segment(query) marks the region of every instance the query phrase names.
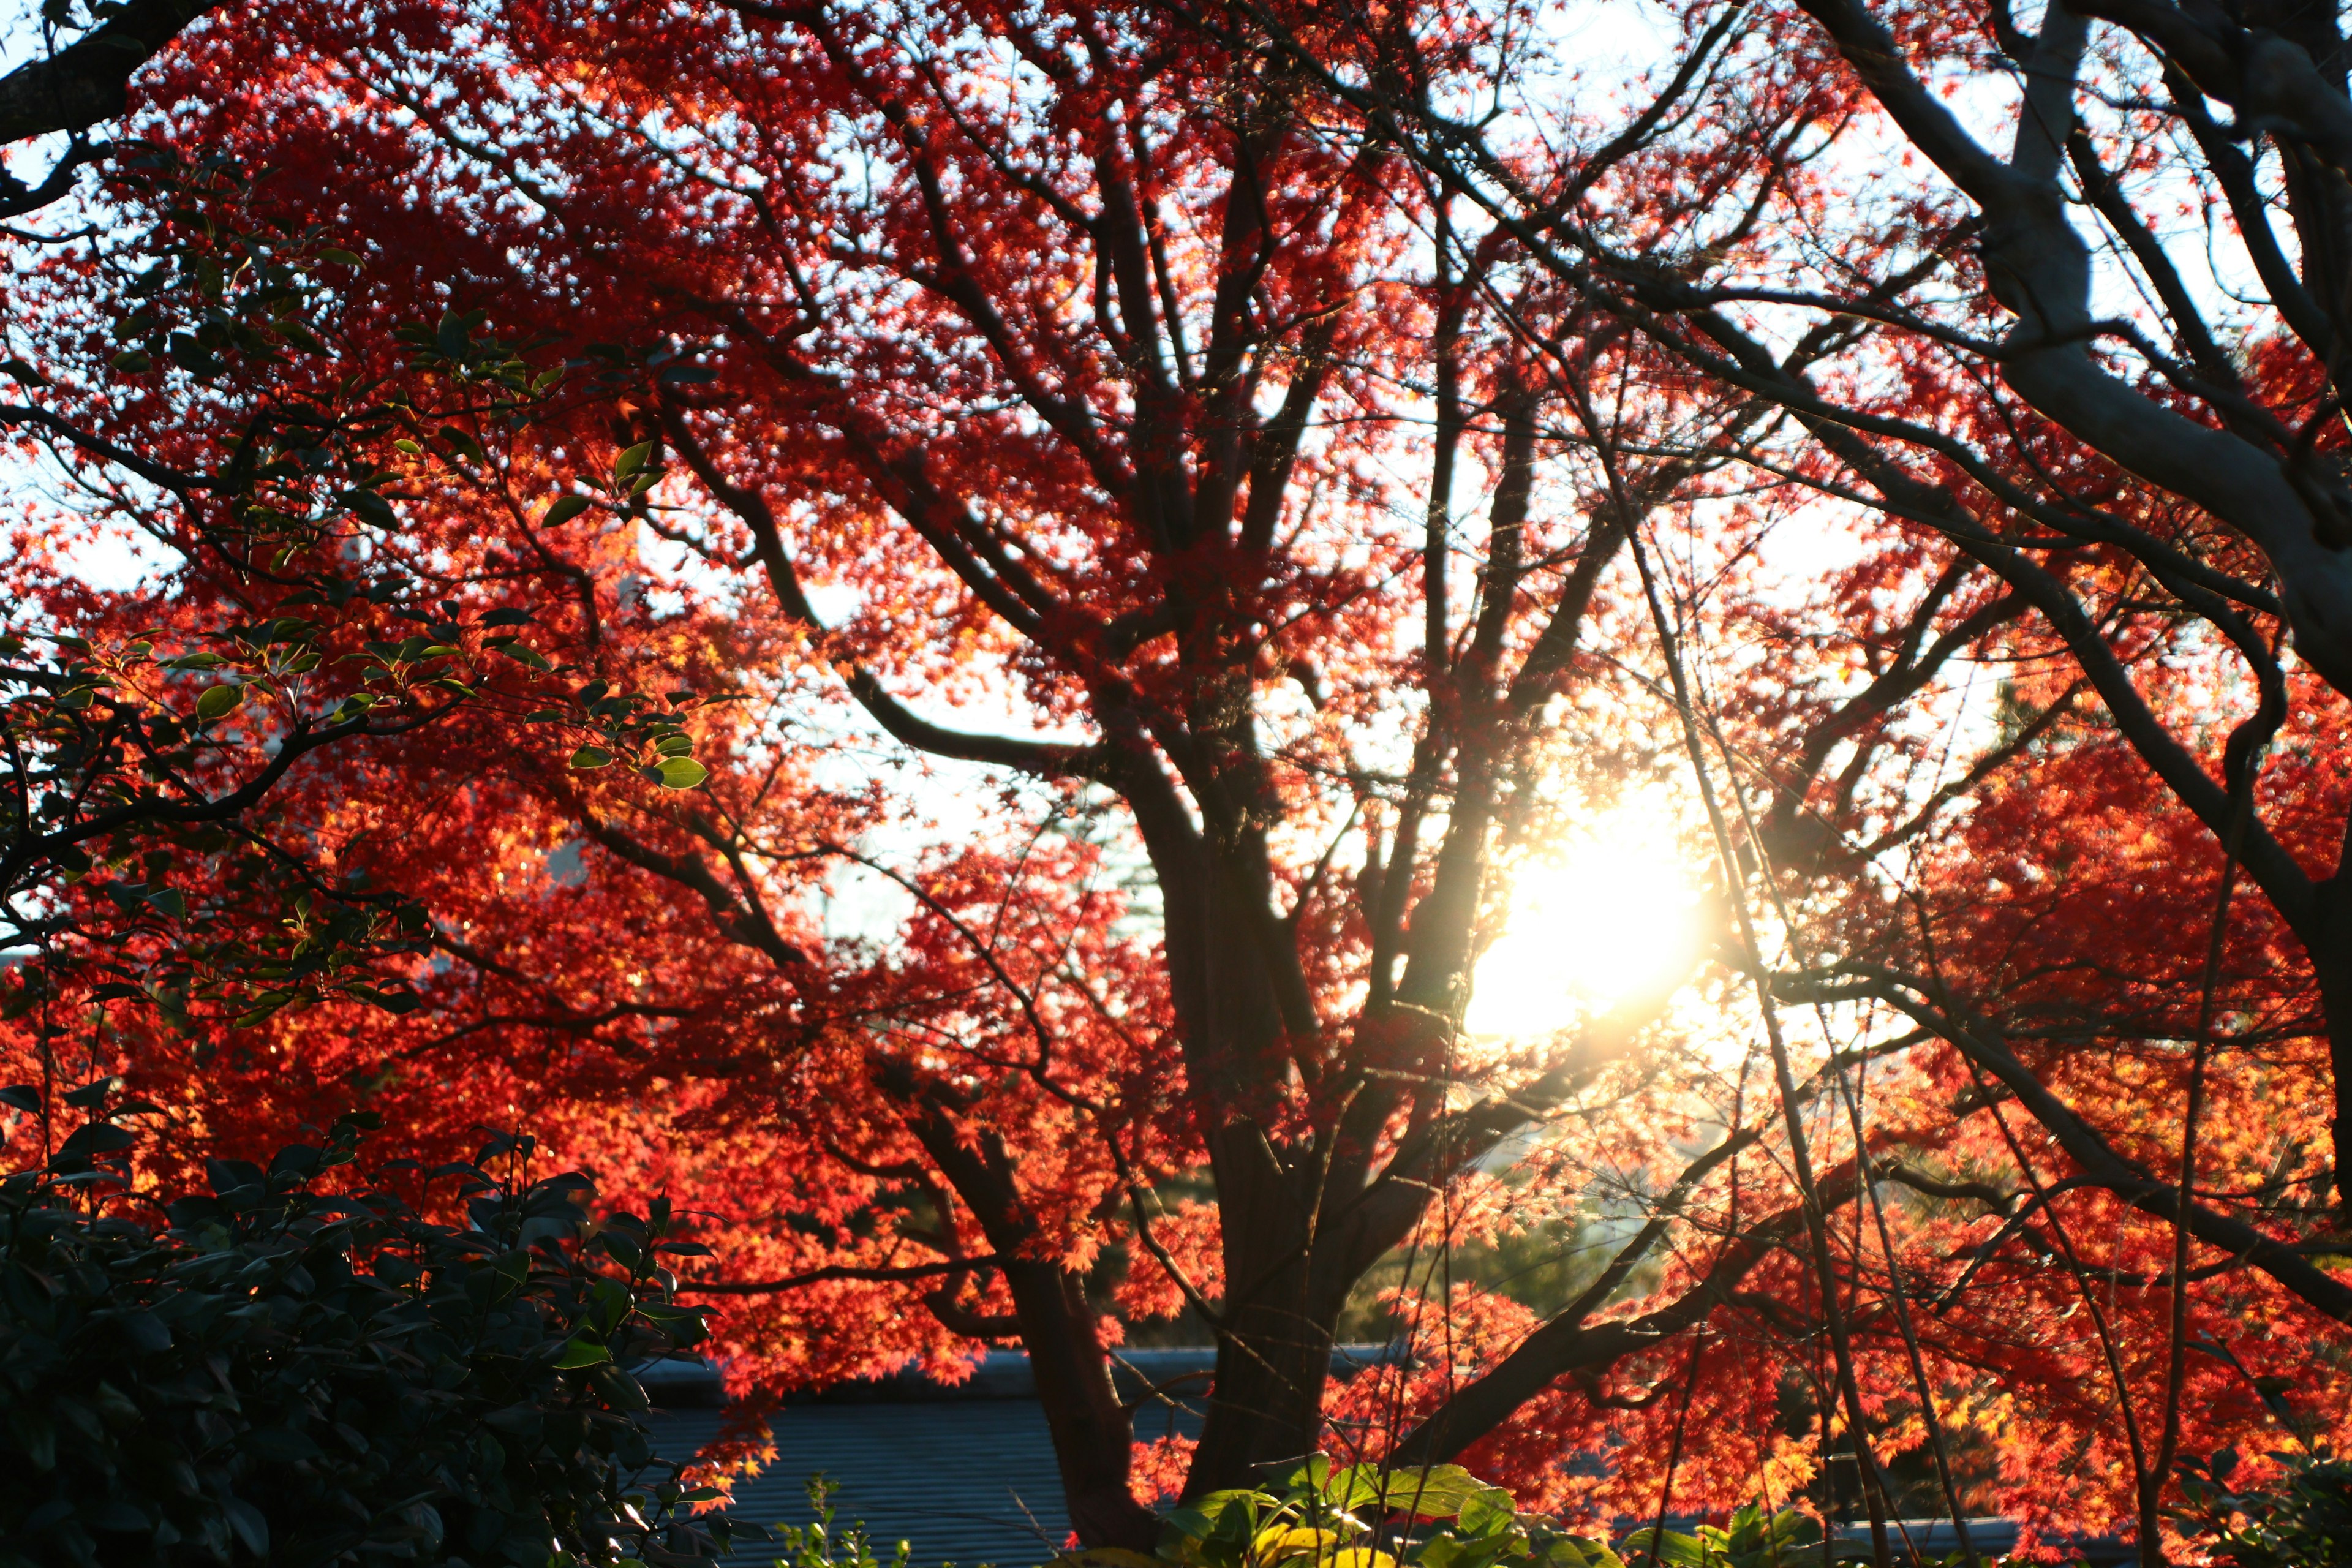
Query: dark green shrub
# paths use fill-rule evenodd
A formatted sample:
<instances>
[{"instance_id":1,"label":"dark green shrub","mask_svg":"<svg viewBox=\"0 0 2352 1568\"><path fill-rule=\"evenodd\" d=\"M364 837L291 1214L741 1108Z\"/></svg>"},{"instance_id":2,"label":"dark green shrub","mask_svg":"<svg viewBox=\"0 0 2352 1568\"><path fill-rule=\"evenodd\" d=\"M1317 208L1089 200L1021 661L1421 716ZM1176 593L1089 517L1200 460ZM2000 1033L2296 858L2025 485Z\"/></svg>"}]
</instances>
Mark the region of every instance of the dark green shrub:
<instances>
[{"instance_id":1,"label":"dark green shrub","mask_svg":"<svg viewBox=\"0 0 2352 1568\"><path fill-rule=\"evenodd\" d=\"M2175 1515L2217 1562L2237 1568L2303 1568L2352 1563L2352 1460L2335 1458L2323 1446L2305 1454L2278 1454L2286 1469L2276 1484L2237 1491L2229 1485L2239 1461L2234 1450L2221 1449L2206 1464L2184 1463L2180 1482L2189 1505Z\"/></svg>"},{"instance_id":2,"label":"dark green shrub","mask_svg":"<svg viewBox=\"0 0 2352 1568\"><path fill-rule=\"evenodd\" d=\"M47 1167L0 1181L0 1567L214 1564L525 1565L697 1563L715 1554L711 1533L685 1521L677 1467L654 1460L636 1415L646 1402L625 1365L703 1337L698 1310L671 1305L656 1274L668 1214L589 1215L592 1184L578 1173L529 1180L530 1140L500 1138L471 1163L374 1172L376 1182L454 1183L470 1226L433 1224L388 1190L331 1190L327 1173L352 1165L360 1127L340 1124L320 1146L286 1148L268 1165L212 1161L209 1194L186 1195L142 1218L125 1187L133 1134L102 1116L76 1131Z\"/></svg>"}]
</instances>

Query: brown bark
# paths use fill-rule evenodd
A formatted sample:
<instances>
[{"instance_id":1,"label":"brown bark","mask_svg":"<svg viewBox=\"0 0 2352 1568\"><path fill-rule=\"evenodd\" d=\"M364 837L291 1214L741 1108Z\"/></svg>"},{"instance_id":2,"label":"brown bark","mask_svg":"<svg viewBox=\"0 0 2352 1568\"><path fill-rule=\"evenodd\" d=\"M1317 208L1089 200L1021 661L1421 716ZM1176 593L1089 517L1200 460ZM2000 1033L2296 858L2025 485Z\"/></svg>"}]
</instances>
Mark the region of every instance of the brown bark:
<instances>
[{"instance_id":1,"label":"brown bark","mask_svg":"<svg viewBox=\"0 0 2352 1568\"><path fill-rule=\"evenodd\" d=\"M2316 913L2297 929L2316 978L2328 1043L2335 1095L2331 1133L2335 1158L2334 1179L2339 1209L2352 1215L2352 879L2340 866L2336 875L2314 887ZM2347 835L2347 852L2352 852L2352 835Z\"/></svg>"},{"instance_id":2,"label":"brown bark","mask_svg":"<svg viewBox=\"0 0 2352 1568\"><path fill-rule=\"evenodd\" d=\"M1020 1200L1008 1152L992 1136L969 1147L947 1114L935 1111L909 1117L909 1128L967 1205L995 1253L1014 1307L1013 1324L1028 1351L1036 1393L1048 1424L1073 1529L1087 1545L1150 1552L1158 1542L1158 1517L1133 1499L1129 1487L1133 1437L1132 1416L1120 1401L1081 1277L1054 1261L1022 1255L1036 1240L1036 1227Z\"/></svg>"},{"instance_id":3,"label":"brown bark","mask_svg":"<svg viewBox=\"0 0 2352 1568\"><path fill-rule=\"evenodd\" d=\"M129 79L173 41L196 17L215 9L215 0L133 0L105 23L52 56L28 62L0 78L0 143L58 132L79 132L121 115L126 108Z\"/></svg>"}]
</instances>

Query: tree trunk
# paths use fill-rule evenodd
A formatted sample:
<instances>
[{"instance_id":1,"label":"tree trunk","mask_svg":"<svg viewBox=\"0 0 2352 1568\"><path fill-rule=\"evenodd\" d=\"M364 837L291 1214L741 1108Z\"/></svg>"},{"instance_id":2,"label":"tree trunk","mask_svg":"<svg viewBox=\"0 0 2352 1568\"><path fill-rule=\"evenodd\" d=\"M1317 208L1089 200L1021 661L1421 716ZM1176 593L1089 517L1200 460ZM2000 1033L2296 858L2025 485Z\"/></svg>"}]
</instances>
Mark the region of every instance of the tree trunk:
<instances>
[{"instance_id":1,"label":"tree trunk","mask_svg":"<svg viewBox=\"0 0 2352 1568\"><path fill-rule=\"evenodd\" d=\"M1210 1143L1223 1219L1226 1282L1225 1320L1204 1430L1185 1485L1188 1500L1215 1489L1253 1484L1270 1470L1304 1459L1320 1447L1322 1400L1345 1285L1335 1291L1319 1277L1309 1224L1311 1202L1254 1126L1223 1128Z\"/></svg>"},{"instance_id":2,"label":"tree trunk","mask_svg":"<svg viewBox=\"0 0 2352 1568\"><path fill-rule=\"evenodd\" d=\"M951 1120L935 1110L909 1116L908 1126L973 1214L996 1257L1014 1309L1012 1321L971 1326L971 1331L1004 1334L1016 1331L1029 1355L1036 1394L1047 1421L1072 1526L1087 1546L1153 1551L1160 1532L1157 1516L1130 1494L1134 1425L1120 1401L1082 1277L1054 1260L1024 1256L1037 1231L1021 1199L1010 1152L992 1136L967 1145Z\"/></svg>"},{"instance_id":3,"label":"tree trunk","mask_svg":"<svg viewBox=\"0 0 2352 1568\"><path fill-rule=\"evenodd\" d=\"M2332 1140L2336 1202L2342 1214L2352 1217L2352 881L2341 867L2335 876L2315 887L2319 911L2315 930L2305 935L2305 947L2318 982L2324 1019L2329 1044L2333 1094ZM2347 853L2352 853L2352 837L2347 837Z\"/></svg>"},{"instance_id":4,"label":"tree trunk","mask_svg":"<svg viewBox=\"0 0 2352 1568\"><path fill-rule=\"evenodd\" d=\"M1048 1421L1073 1530L1088 1547L1122 1547L1147 1553L1154 1551L1160 1531L1157 1515L1134 1499L1129 1487L1133 1442L1132 1414L1121 1405L1080 1279L1055 1264L1022 1258L1005 1265L1005 1276L1021 1322L1038 1398Z\"/></svg>"}]
</instances>

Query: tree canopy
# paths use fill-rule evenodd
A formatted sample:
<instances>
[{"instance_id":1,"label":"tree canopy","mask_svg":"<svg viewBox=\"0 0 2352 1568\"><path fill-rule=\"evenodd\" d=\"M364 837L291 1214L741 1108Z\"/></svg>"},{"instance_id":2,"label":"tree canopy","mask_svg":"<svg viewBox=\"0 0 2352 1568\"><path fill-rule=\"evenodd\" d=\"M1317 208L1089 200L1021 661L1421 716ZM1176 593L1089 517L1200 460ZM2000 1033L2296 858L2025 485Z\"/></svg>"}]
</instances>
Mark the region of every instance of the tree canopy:
<instances>
[{"instance_id":1,"label":"tree canopy","mask_svg":"<svg viewBox=\"0 0 2352 1568\"><path fill-rule=\"evenodd\" d=\"M1465 1465L1582 1520L1851 1494L1876 1528L1910 1503L2158 1537L2181 1458L2324 1442L2343 1423L2345 1025L2344 414L2336 394L2346 49L2329 13L2210 22L2173 6L1517 5L451 4L254 3L163 34L106 142L67 115L5 123L75 138L22 147L5 419L24 458L7 554L6 1076L49 1087L116 1073L159 1109L154 1178L369 1110L430 1157L525 1122L623 1203L666 1196L713 1257L686 1269L751 1415L781 1392L1016 1343L1029 1351L1081 1538L1149 1546L1155 1510L1320 1448ZM1638 893L1559 847L1599 834L1663 845L1700 895L1651 963L1505 1028L1471 1010L1499 963L1549 961L1533 883L1604 925ZM1171 1319L1217 1340L1206 1429L1138 1447L1108 1357ZM1335 1384L1333 1340L1381 1289L1409 1359ZM1567 1251L1546 1292L1452 1274L1453 1258L1503 1245ZM54 1150L53 1094L8 1128L12 1154ZM1591 41L1615 26L1662 58L1623 68Z\"/></svg>"}]
</instances>

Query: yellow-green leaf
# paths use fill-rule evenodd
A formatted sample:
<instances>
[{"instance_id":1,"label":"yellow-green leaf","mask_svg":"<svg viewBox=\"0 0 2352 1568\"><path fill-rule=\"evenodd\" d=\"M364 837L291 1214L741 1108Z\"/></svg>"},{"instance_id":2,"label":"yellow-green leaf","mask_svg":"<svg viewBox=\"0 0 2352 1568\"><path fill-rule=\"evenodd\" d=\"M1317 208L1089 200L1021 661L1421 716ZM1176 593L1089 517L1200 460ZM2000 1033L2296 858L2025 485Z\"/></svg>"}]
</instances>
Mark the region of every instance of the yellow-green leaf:
<instances>
[{"instance_id":1,"label":"yellow-green leaf","mask_svg":"<svg viewBox=\"0 0 2352 1568\"><path fill-rule=\"evenodd\" d=\"M1253 1544L1249 1561L1258 1568L1274 1568L1303 1559L1312 1563L1340 1546L1342 1539L1333 1531L1303 1527L1276 1526L1258 1533Z\"/></svg>"},{"instance_id":2,"label":"yellow-green leaf","mask_svg":"<svg viewBox=\"0 0 2352 1568\"><path fill-rule=\"evenodd\" d=\"M195 708L200 721L210 721L219 720L236 709L244 699L244 687L235 683L226 683L209 688L200 695Z\"/></svg>"},{"instance_id":3,"label":"yellow-green leaf","mask_svg":"<svg viewBox=\"0 0 2352 1568\"><path fill-rule=\"evenodd\" d=\"M591 770L604 767L613 763L614 757L610 752L595 746L583 746L574 752L570 764L573 769Z\"/></svg>"},{"instance_id":4,"label":"yellow-green leaf","mask_svg":"<svg viewBox=\"0 0 2352 1568\"><path fill-rule=\"evenodd\" d=\"M679 756L664 759L656 768L659 782L666 789L691 789L703 783L709 776L707 768L691 758Z\"/></svg>"}]
</instances>

